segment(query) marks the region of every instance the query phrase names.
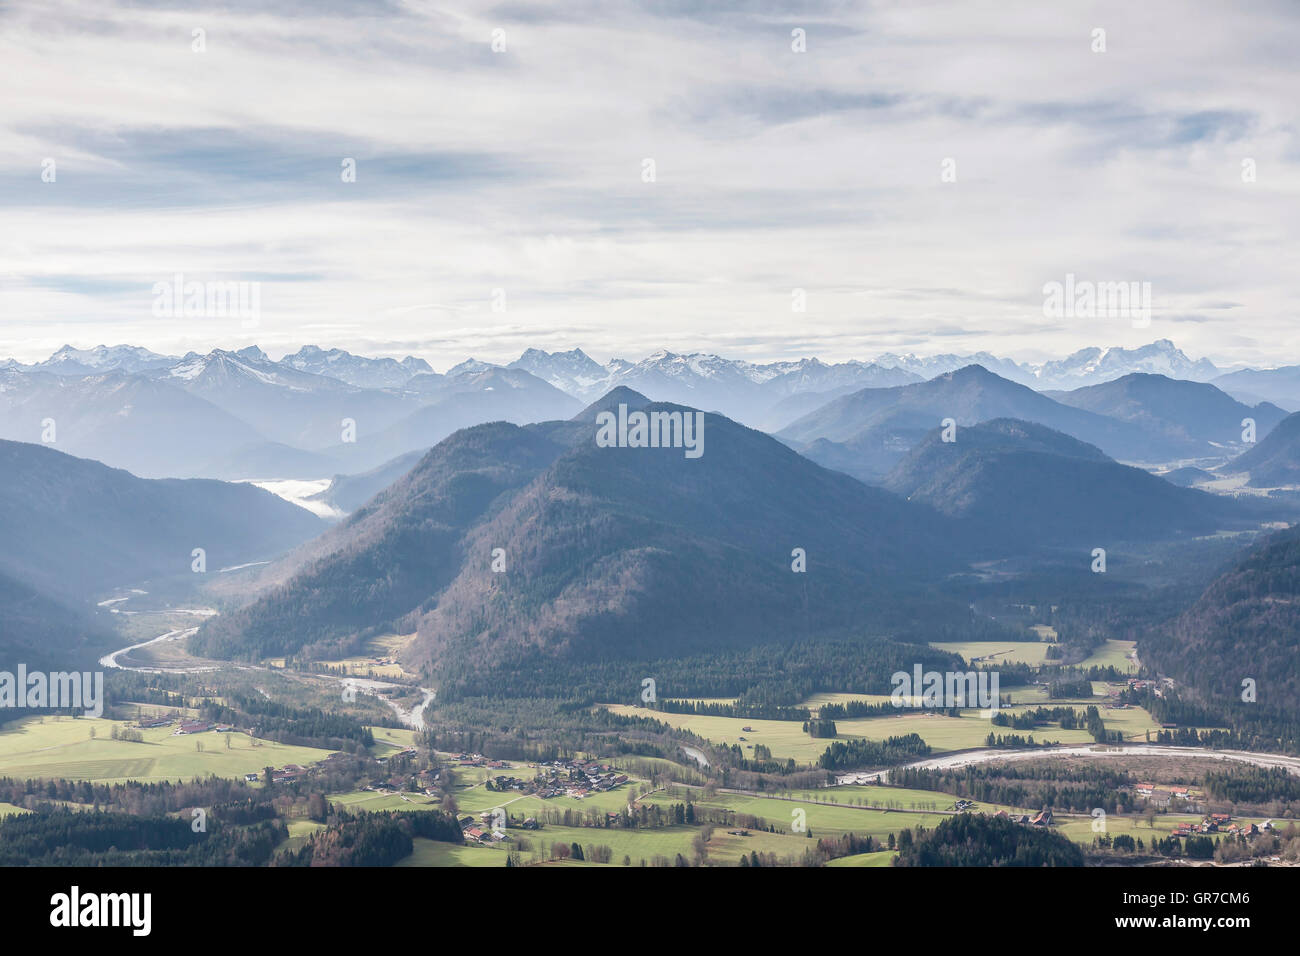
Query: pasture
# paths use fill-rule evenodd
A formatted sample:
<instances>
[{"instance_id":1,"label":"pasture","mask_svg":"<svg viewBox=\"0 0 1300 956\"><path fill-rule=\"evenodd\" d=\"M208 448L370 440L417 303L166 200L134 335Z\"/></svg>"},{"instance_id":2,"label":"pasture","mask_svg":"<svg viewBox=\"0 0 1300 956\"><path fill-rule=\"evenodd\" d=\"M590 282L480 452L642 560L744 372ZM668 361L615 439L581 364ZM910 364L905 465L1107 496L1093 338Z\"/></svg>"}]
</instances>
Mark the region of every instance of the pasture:
<instances>
[{"instance_id":1,"label":"pasture","mask_svg":"<svg viewBox=\"0 0 1300 956\"><path fill-rule=\"evenodd\" d=\"M112 727L126 728L127 722L91 717L45 717L34 717L8 725L0 733L0 775L18 778L60 778L111 783L137 781L185 780L212 775L231 778L292 762L304 766L324 759L331 751L254 739L240 733L220 734L212 732L175 737L173 727L145 729L140 743L111 739Z\"/></svg>"}]
</instances>

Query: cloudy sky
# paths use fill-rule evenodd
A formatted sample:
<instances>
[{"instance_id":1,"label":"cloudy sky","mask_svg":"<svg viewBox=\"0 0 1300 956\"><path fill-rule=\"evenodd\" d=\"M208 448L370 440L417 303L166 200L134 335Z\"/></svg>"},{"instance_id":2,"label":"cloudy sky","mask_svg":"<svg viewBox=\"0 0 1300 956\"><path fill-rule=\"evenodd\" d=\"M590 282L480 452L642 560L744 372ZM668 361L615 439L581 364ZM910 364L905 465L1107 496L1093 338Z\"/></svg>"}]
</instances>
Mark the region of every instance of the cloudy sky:
<instances>
[{"instance_id":1,"label":"cloudy sky","mask_svg":"<svg viewBox=\"0 0 1300 956\"><path fill-rule=\"evenodd\" d=\"M1091 345L1137 346L1161 337L1222 364L1300 362L1300 143L1300 8L1294 2L926 3L515 2L502 4L253 0L201 6L105 0L9 0L0 12L0 355L31 362L60 346L128 342L171 353L260 343L273 356L308 342L372 354L421 355L441 369L465 357L507 360L529 346L635 359L661 347L761 360L796 357L867 358L884 351L991 352L1035 361ZM1072 273L1083 280L1151 282L1151 325L1113 318L1044 318L1043 285ZM257 327L230 317L155 315L154 286L181 273L186 281L259 283ZM806 312L792 312L792 289L806 289ZM356 160L356 182L343 181L346 159Z\"/></svg>"}]
</instances>

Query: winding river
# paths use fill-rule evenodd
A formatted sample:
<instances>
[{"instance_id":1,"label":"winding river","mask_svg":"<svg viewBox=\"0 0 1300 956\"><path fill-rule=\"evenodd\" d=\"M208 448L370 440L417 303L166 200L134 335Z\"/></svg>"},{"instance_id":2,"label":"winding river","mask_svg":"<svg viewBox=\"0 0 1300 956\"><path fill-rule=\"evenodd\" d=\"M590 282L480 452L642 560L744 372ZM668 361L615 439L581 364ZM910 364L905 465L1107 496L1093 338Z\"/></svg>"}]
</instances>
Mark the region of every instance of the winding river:
<instances>
[{"instance_id":1,"label":"winding river","mask_svg":"<svg viewBox=\"0 0 1300 956\"><path fill-rule=\"evenodd\" d=\"M100 667L146 673L189 674L217 671L223 665L242 670L253 670L282 673L263 666L248 664L232 664L224 665L202 664L169 667L155 666L138 666L127 663L121 659L134 650L156 644L184 640L197 632L198 626L171 630L148 640L124 647L105 655L99 659ZM433 689L420 687L424 696L421 702L407 711L399 703L383 695L381 691L395 689L408 689L408 685L370 679L314 673L310 676L336 681L359 692L377 696L389 706L403 725L415 730L421 730L425 727L423 711L437 696ZM210 608L187 608L183 609L168 609L168 613L187 614L205 617L215 616L218 612ZM130 598L113 599L115 604Z\"/></svg>"}]
</instances>

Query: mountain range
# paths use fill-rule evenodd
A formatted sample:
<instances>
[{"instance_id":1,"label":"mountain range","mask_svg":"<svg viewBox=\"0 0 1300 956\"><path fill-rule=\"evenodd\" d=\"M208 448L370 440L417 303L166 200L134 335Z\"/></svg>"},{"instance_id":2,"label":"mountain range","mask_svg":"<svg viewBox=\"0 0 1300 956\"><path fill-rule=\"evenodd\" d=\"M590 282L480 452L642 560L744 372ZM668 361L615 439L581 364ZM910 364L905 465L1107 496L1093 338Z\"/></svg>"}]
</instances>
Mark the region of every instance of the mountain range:
<instances>
[{"instance_id":1,"label":"mountain range","mask_svg":"<svg viewBox=\"0 0 1300 956\"><path fill-rule=\"evenodd\" d=\"M1204 379L1287 395L1287 369L1220 374L1207 360L1191 360L1166 339L1137 349L1086 349L1061 360L1031 366L985 353L923 357L887 353L872 360L829 364L813 358L763 364L661 350L637 362L614 359L602 366L579 349L552 353L530 348L506 367L469 359L440 374L419 358L369 358L309 345L274 362L258 346L173 357L128 345L80 350L67 345L42 363L0 365L0 438L37 441L149 477L209 477L230 480L312 479L374 472L429 448L458 429L494 420L525 424L570 417L589 401L618 387L628 387L651 398L716 412L775 434L821 464L879 483L905 453L945 416L965 425L1000 417L1036 422L1096 445L1115 459L1145 463L1221 462L1237 454L1242 418L1254 417L1261 437L1286 414L1276 403L1239 401Z\"/></svg>"},{"instance_id":2,"label":"mountain range","mask_svg":"<svg viewBox=\"0 0 1300 956\"><path fill-rule=\"evenodd\" d=\"M460 431L434 448L410 472L319 540L285 561L289 571L249 606L209 623L196 639L200 652L233 657L347 648L353 638L396 627L419 632L410 663L428 669L450 657L498 660L530 654L632 657L783 639L802 634L866 636L940 614L966 615L964 604L922 596L917 585L959 568L950 530L936 512L817 465L772 438L714 413L706 417L707 450L698 460L673 449L602 448L594 441L596 413L618 407L670 413L688 411L620 387L571 420L523 426L495 422ZM794 571L795 549L803 549L808 571Z\"/></svg>"},{"instance_id":3,"label":"mountain range","mask_svg":"<svg viewBox=\"0 0 1300 956\"><path fill-rule=\"evenodd\" d=\"M885 488L871 487L796 453L779 440L714 413L705 413L706 452L695 461L673 448L601 447L594 436L601 411L687 413L692 410L618 387L570 420L523 425L492 423L461 430L436 446L396 481L330 531L268 568L254 601L204 625L193 646L201 654L237 658L354 653L368 636L416 632L404 662L427 673L473 661L483 666L552 656L570 659L642 658L811 637L861 639L971 627L971 611L943 583L977 561L1074 548L1084 565L1091 548L1137 539L1145 543L1257 526L1267 516L1250 505L1176 486L1159 477L1115 462L1097 448L1032 422L1002 420L960 428L950 444L934 429L890 472Z\"/></svg>"}]
</instances>

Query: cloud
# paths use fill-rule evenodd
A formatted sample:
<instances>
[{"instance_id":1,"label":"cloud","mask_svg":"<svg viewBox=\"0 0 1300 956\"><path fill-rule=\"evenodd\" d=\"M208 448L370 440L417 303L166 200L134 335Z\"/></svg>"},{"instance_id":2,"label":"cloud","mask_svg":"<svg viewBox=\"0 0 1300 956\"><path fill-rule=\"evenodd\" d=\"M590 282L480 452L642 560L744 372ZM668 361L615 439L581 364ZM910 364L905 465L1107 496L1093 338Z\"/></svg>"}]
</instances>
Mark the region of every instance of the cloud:
<instances>
[{"instance_id":1,"label":"cloud","mask_svg":"<svg viewBox=\"0 0 1300 956\"><path fill-rule=\"evenodd\" d=\"M0 353L31 361L65 342L130 341L167 351L250 343L248 330L153 318L146 292L172 273L263 282L264 321L253 337L269 348L402 342L442 366L474 353L500 361L525 345L581 347L599 355L729 348L755 361L817 351L825 359L867 358L902 341L913 351L1067 352L1092 344L1138 345L1175 327L1181 348L1222 361L1283 360L1300 346L1294 315L1298 172L1294 114L1300 17L1288 3L1209 7L1190 19L1180 3L1048 5L1030 3L820 4L649 2L634 5L231 2L209 12L135 3L14 0L0 15L0 214L3 218ZM1093 279L1150 281L1161 306L1147 331L1043 319L1041 286L1070 272ZM808 313L790 312L791 289L807 290ZM807 53L791 50L791 29L806 30ZM1095 27L1106 29L1106 53L1090 50ZM491 309L496 289L506 293L505 317ZM56 161L56 181L41 181L44 160ZM354 183L341 176L346 158L357 160ZM643 181L644 160L654 160L655 182ZM957 181L940 178L949 159Z\"/></svg>"}]
</instances>

